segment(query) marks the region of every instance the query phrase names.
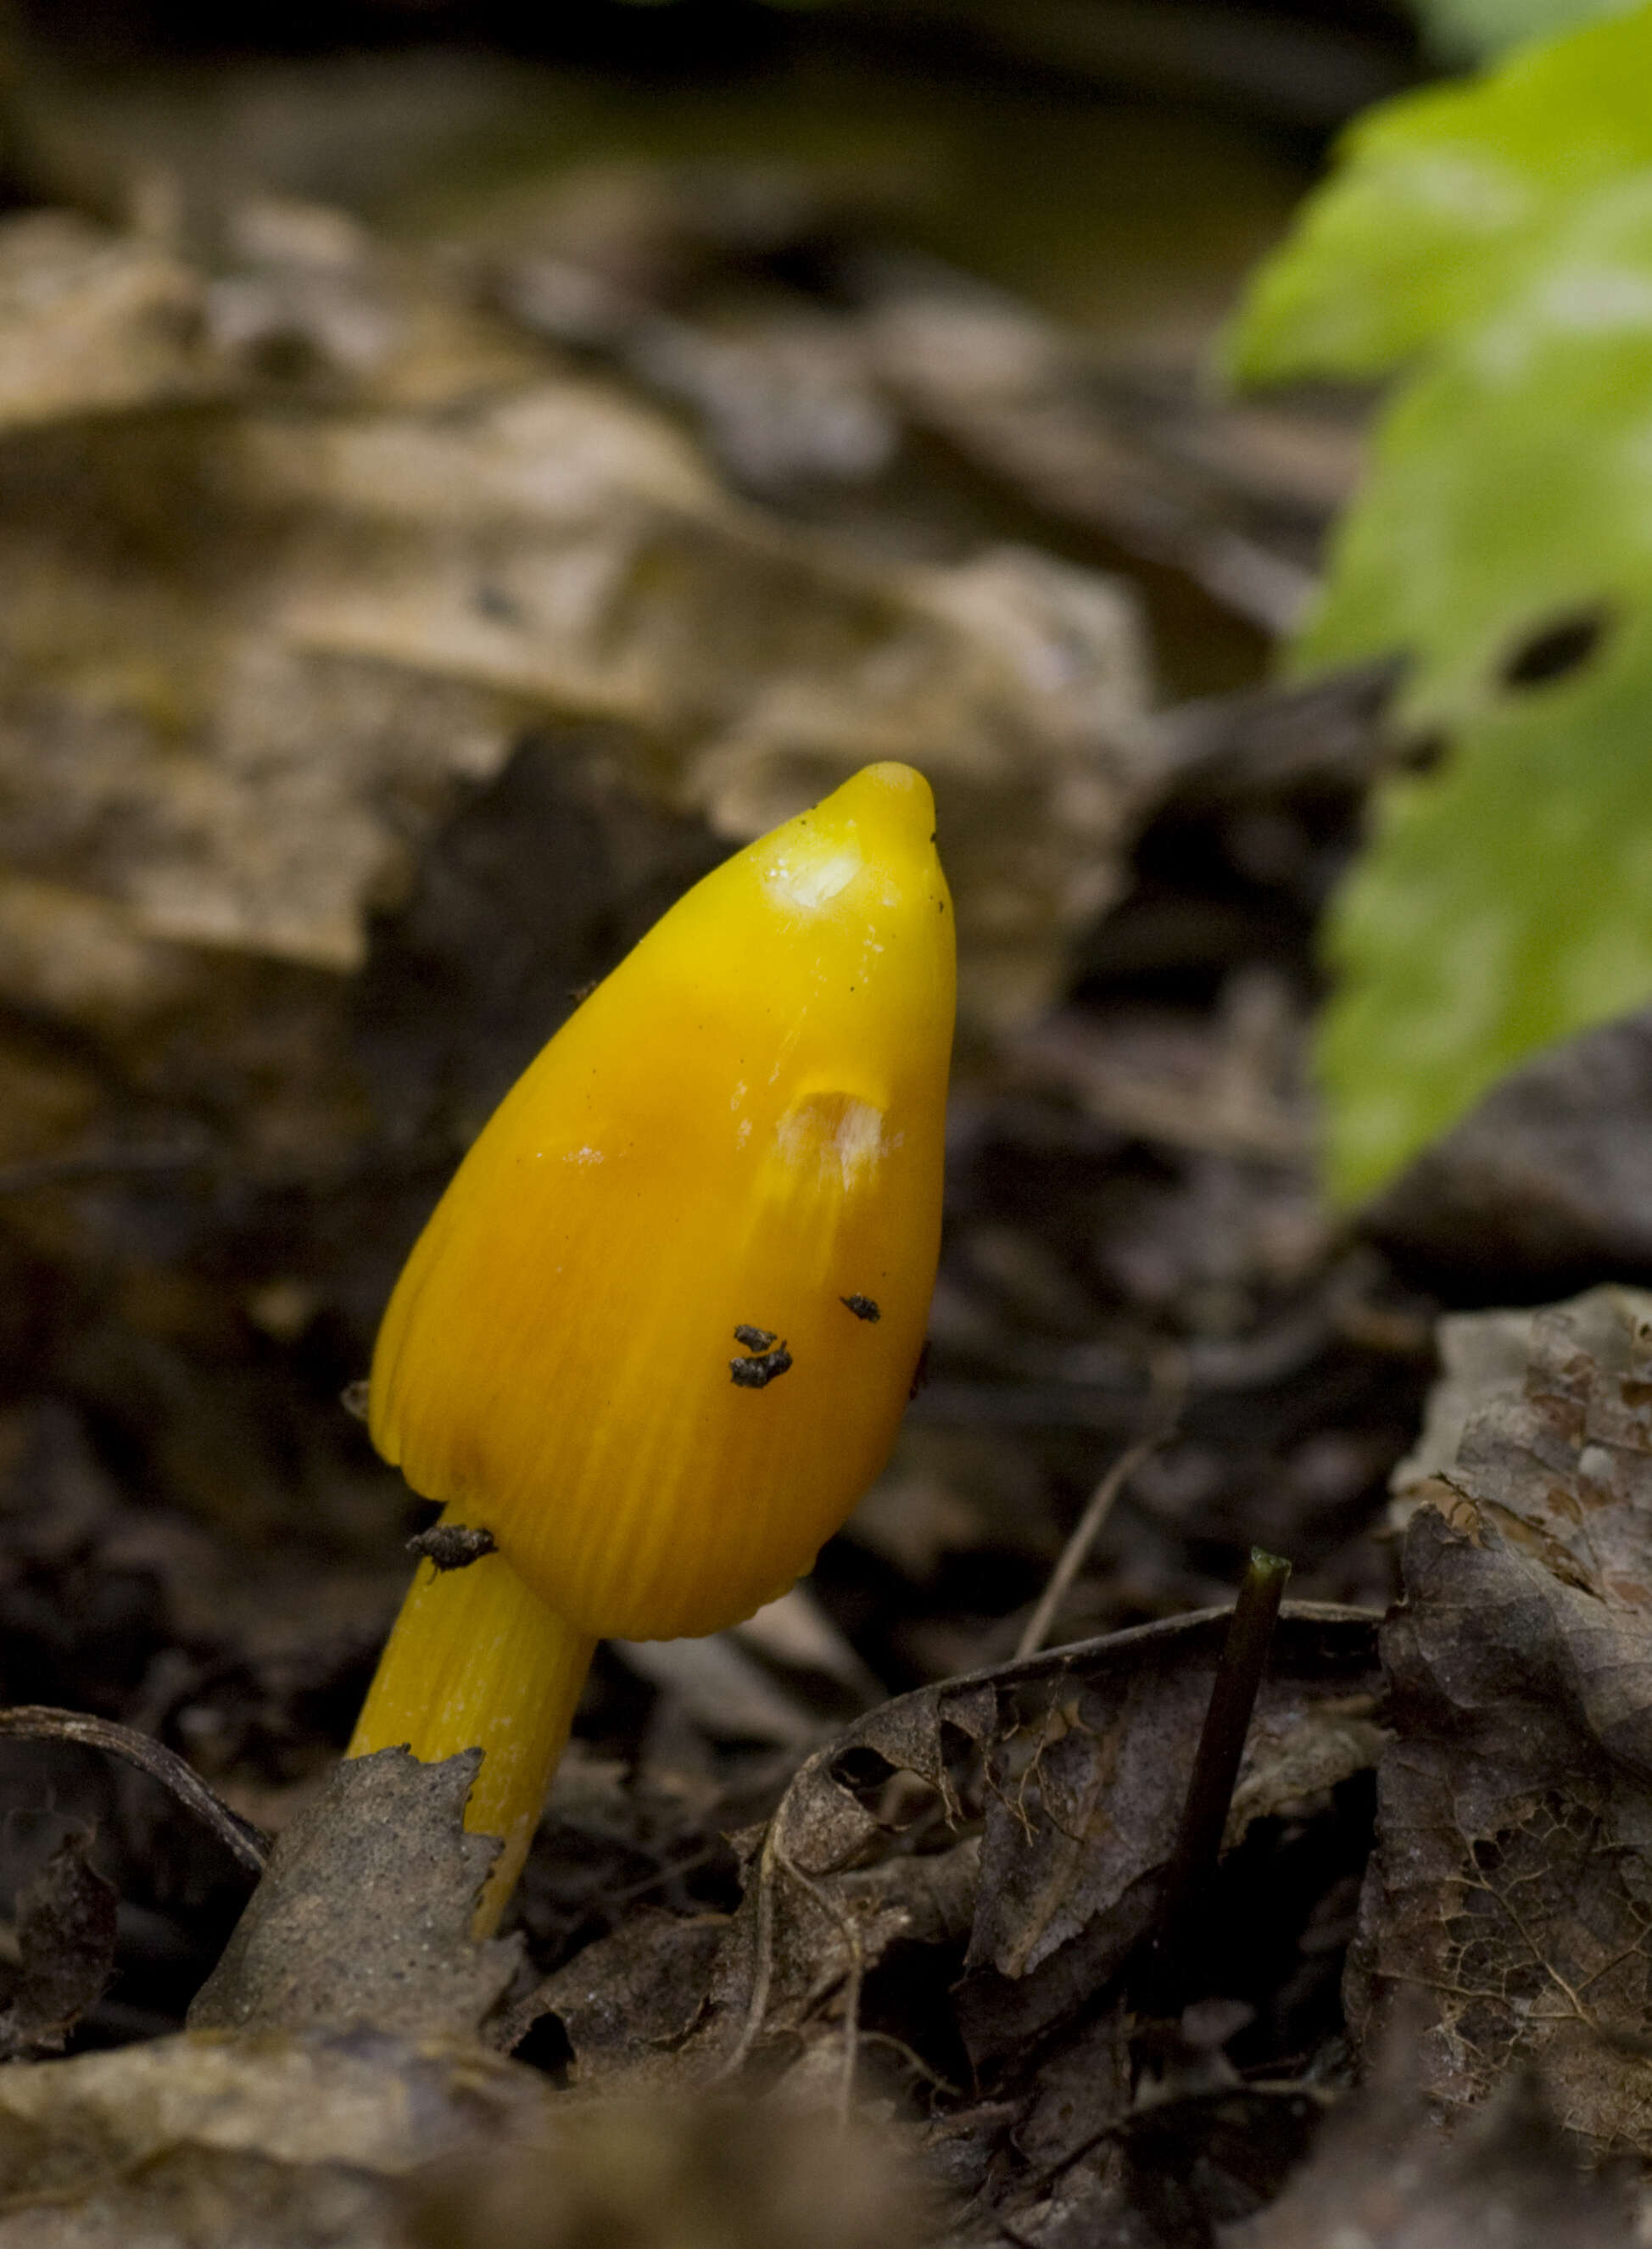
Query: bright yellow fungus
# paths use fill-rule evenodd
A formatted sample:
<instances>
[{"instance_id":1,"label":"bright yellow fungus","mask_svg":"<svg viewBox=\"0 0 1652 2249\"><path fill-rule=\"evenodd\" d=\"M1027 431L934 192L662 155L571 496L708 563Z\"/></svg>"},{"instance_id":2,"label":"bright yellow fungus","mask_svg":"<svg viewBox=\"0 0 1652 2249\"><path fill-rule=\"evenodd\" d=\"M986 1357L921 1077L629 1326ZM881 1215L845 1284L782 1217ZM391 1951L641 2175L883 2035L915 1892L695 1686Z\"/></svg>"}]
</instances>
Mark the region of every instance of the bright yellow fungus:
<instances>
[{"instance_id":1,"label":"bright yellow fungus","mask_svg":"<svg viewBox=\"0 0 1652 2249\"><path fill-rule=\"evenodd\" d=\"M498 1553L444 1573L422 1563L368 1697L349 1754L404 1743L422 1759L483 1749L465 1824L506 1840L478 1925L492 1927L516 1877L597 1637L657 1638L711 1632L745 1618L803 1573L886 1461L920 1352L940 1238L946 1091L954 1008L953 916L934 845L933 796L916 771L891 762L866 768L818 806L751 844L688 891L581 1006L506 1097L465 1159L406 1263L377 1337L368 1393L373 1441L418 1493L445 1503L444 1521L490 1531Z\"/></svg>"}]
</instances>

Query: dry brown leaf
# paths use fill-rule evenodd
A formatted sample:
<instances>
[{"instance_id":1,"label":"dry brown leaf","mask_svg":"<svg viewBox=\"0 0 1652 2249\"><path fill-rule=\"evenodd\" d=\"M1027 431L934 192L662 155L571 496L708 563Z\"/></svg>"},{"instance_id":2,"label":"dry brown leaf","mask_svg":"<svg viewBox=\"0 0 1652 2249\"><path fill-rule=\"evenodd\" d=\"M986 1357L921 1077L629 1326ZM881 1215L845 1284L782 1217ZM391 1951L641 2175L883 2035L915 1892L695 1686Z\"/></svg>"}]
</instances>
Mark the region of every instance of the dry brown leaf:
<instances>
[{"instance_id":1,"label":"dry brown leaf","mask_svg":"<svg viewBox=\"0 0 1652 2249\"><path fill-rule=\"evenodd\" d=\"M1383 1650L1400 1737L1380 1765L1380 1847L1368 1874L1348 1989L1352 2019L1366 2043L1421 1992L1425 2090L1448 2112L1478 2105L1515 2062L1538 2062L1561 2123L1592 2151L1652 2152L1652 2064L1644 2034L1652 1984L1652 1296L1607 1288L1531 1316L1488 1315L1477 1329L1456 1322L1450 1347L1457 1369L1400 1485L1417 1503L1404 1548L1405 1604L1385 1629ZM1510 1364L1525 1328L1519 1378Z\"/></svg>"},{"instance_id":2,"label":"dry brown leaf","mask_svg":"<svg viewBox=\"0 0 1652 2249\"><path fill-rule=\"evenodd\" d=\"M960 1995L960 2019L974 2052L1001 2052L1061 2016L1115 1974L1157 1915L1160 1877L1172 1853L1226 1622L1226 1611L1127 1631L1091 1645L1109 1654L1097 1669L1080 1665L1004 1725L990 1772L981 1889L968 1957L973 1975ZM1233 1848L1255 1820L1300 1804L1372 1764L1382 1737L1374 1723L1373 1619L1362 1613L1294 1603L1283 1615L1251 1723L1223 1847Z\"/></svg>"},{"instance_id":3,"label":"dry brown leaf","mask_svg":"<svg viewBox=\"0 0 1652 2249\"><path fill-rule=\"evenodd\" d=\"M637 2089L656 2074L667 2084L676 2074L673 2056L700 2016L726 1924L721 1916L672 1915L645 1906L637 1909L610 1936L586 1949L541 1984L520 2008L510 2011L498 2027L499 2043L513 2048L543 2014L554 2014L563 2025L576 2059L575 2082L586 2089L600 2089L611 2081Z\"/></svg>"},{"instance_id":4,"label":"dry brown leaf","mask_svg":"<svg viewBox=\"0 0 1652 2249\"><path fill-rule=\"evenodd\" d=\"M530 2137L546 2129L556 2096L538 2074L475 2050L446 2052L378 2034L313 2035L248 2039L184 2034L120 2050L0 2071L0 2245L6 2249L402 2249L403 2201L396 2183L444 2153Z\"/></svg>"}]
</instances>

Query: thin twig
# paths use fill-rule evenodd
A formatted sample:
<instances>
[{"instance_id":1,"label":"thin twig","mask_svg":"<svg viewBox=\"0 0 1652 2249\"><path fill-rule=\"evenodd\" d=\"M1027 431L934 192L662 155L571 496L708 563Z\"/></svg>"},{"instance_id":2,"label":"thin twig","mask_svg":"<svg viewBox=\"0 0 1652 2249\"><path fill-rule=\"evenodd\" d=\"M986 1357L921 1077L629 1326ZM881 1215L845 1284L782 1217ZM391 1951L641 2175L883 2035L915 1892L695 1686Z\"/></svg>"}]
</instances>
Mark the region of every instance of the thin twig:
<instances>
[{"instance_id":1,"label":"thin twig","mask_svg":"<svg viewBox=\"0 0 1652 2249\"><path fill-rule=\"evenodd\" d=\"M1017 1662L1036 1654L1044 1644L1119 1496L1141 1465L1173 1435L1186 1393L1186 1370L1180 1352L1155 1371L1153 1388L1160 1397L1160 1410L1153 1427L1116 1460L1099 1482L1069 1539L1021 1636L1014 1656Z\"/></svg>"},{"instance_id":2,"label":"thin twig","mask_svg":"<svg viewBox=\"0 0 1652 2249\"><path fill-rule=\"evenodd\" d=\"M162 1784L181 1805L213 1832L238 1863L256 1878L265 1873L271 1840L224 1802L185 1760L157 1741L130 1728L88 1714L41 1706L20 1706L0 1710L0 1736L23 1739L57 1739L118 1756Z\"/></svg>"},{"instance_id":3,"label":"thin twig","mask_svg":"<svg viewBox=\"0 0 1652 2249\"><path fill-rule=\"evenodd\" d=\"M1142 2011L1167 2015L1177 2012L1191 1966L1208 1946L1208 1906L1235 1786L1291 1565L1288 1561L1253 1547L1229 1624L1199 1742L1174 1851L1167 1871L1159 1930L1138 1971L1136 1995Z\"/></svg>"}]
</instances>

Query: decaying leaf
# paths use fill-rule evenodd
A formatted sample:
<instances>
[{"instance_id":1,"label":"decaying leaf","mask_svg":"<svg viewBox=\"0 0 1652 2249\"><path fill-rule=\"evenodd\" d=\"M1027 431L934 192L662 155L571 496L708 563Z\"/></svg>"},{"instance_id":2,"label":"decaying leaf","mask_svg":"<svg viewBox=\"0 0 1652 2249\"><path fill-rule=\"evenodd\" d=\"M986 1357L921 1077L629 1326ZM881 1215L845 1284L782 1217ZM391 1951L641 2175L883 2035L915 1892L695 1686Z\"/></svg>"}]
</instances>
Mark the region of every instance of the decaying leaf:
<instances>
[{"instance_id":1,"label":"decaying leaf","mask_svg":"<svg viewBox=\"0 0 1652 2249\"><path fill-rule=\"evenodd\" d=\"M139 2242L182 2249L403 2249L403 2199L396 2183L447 2152L530 2137L545 2129L555 2096L538 2074L472 2049L446 2053L374 2032L251 2039L181 2035L120 2050L0 2071L0 2245L9 2249L125 2249Z\"/></svg>"},{"instance_id":2,"label":"decaying leaf","mask_svg":"<svg viewBox=\"0 0 1652 2249\"><path fill-rule=\"evenodd\" d=\"M668 2080L675 2074L672 2058L700 2016L726 1924L722 1915L675 1915L644 1905L603 1941L589 1947L539 1986L520 2008L509 2011L497 2025L497 2041L504 2050L513 2050L541 2016L554 2013L561 2023L579 2059L580 2083L599 2088L612 2078L634 2089L653 2074L649 2065L657 2058L660 2075Z\"/></svg>"},{"instance_id":3,"label":"decaying leaf","mask_svg":"<svg viewBox=\"0 0 1652 2249\"><path fill-rule=\"evenodd\" d=\"M1494 1314L1450 1324L1449 1350L1457 1369L1415 1456L1396 1475L1401 1503L1412 1509L1403 1563L1407 1600L1384 1629L1383 1653L1400 1737L1380 1764L1380 1847L1367 1877L1348 1989L1352 2020L1367 2045L1420 1992L1424 2011L1421 2069L1426 2092L1447 2113L1478 2106L1516 2062L1539 2065L1561 2125L1592 2151L1652 2151L1652 2067L1644 2037L1652 1975L1652 1296L1607 1288L1531 1315Z\"/></svg>"},{"instance_id":4,"label":"decaying leaf","mask_svg":"<svg viewBox=\"0 0 1652 2249\"><path fill-rule=\"evenodd\" d=\"M804 1763L767 1828L740 1840L747 1860L745 1902L713 1946L705 1927L657 1915L586 1950L537 1993L531 2010L560 2015L583 2077L619 2082L640 2067L621 2026L645 1986L674 1995L654 2025L657 2053L639 2069L644 2081L733 2074L756 2049L824 2052L828 2071L851 2071L857 1992L896 1944L941 1947L964 1972L953 1999L960 2031L977 2064L988 2065L1082 2011L1113 1978L1155 1914L1159 1877L1172 1849L1228 1613L1213 1611L1127 1631L898 1697L871 1712ZM1367 1613L1295 1603L1285 1609L1249 1744L1227 1841L1236 1843L1252 1821L1312 1800L1371 1763L1381 1735L1373 1721L1375 1619ZM692 1976L711 1949L704 2004L693 1999Z\"/></svg>"},{"instance_id":5,"label":"decaying leaf","mask_svg":"<svg viewBox=\"0 0 1652 2249\"><path fill-rule=\"evenodd\" d=\"M520 1939L476 1942L469 1933L475 1901L499 1846L492 1839L465 1833L459 1821L481 1753L473 1750L437 1764L423 1765L401 1749L340 1764L323 1793L278 1840L268 1871L189 2013L192 2029L281 2031L359 2027L409 2038L472 2039L511 1980L520 1951Z\"/></svg>"},{"instance_id":6,"label":"decaying leaf","mask_svg":"<svg viewBox=\"0 0 1652 2249\"><path fill-rule=\"evenodd\" d=\"M20 1969L11 1995L0 2012L0 2055L60 2051L79 2017L99 1998L108 1982L114 1957L117 1902L114 1888L90 1861L91 1831L78 1828L68 1834L18 1900L17 1936Z\"/></svg>"},{"instance_id":7,"label":"decaying leaf","mask_svg":"<svg viewBox=\"0 0 1652 2249\"><path fill-rule=\"evenodd\" d=\"M1116 1975L1157 1912L1161 1874L1171 1855L1228 1618L1222 1611L1112 1636L1099 1666L1045 1675L1030 1699L1002 1711L997 1753L989 1752L982 1882L958 2006L967 2041L980 2057L1002 2053L1064 2017ZM1224 1845L1231 1849L1255 1819L1311 1799L1371 1764L1381 1736L1373 1722L1373 1618L1301 1603L1282 1615L1270 1668L1252 1720Z\"/></svg>"}]
</instances>

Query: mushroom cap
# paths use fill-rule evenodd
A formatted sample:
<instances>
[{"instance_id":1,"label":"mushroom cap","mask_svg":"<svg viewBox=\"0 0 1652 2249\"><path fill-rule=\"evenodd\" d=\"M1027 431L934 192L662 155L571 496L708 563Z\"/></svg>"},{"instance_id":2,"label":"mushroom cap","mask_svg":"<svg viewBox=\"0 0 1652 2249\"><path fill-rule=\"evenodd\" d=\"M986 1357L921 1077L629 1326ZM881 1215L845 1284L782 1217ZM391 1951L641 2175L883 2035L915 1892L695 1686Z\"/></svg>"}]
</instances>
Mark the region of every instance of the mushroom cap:
<instances>
[{"instance_id":1,"label":"mushroom cap","mask_svg":"<svg viewBox=\"0 0 1652 2249\"><path fill-rule=\"evenodd\" d=\"M919 774L891 762L866 768L817 806L742 849L685 895L578 1008L507 1095L468 1153L408 1260L382 1323L371 1373L368 1421L375 1443L416 1490L491 1532L520 1577L562 1618L593 1635L649 1638L712 1632L748 1615L802 1575L887 1460L920 1351L940 1244L946 1096L956 992L953 911L933 843L933 798Z\"/></svg>"}]
</instances>

